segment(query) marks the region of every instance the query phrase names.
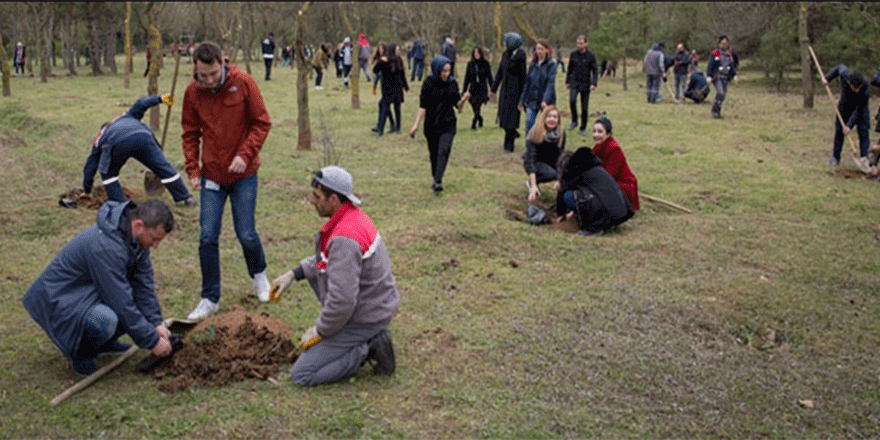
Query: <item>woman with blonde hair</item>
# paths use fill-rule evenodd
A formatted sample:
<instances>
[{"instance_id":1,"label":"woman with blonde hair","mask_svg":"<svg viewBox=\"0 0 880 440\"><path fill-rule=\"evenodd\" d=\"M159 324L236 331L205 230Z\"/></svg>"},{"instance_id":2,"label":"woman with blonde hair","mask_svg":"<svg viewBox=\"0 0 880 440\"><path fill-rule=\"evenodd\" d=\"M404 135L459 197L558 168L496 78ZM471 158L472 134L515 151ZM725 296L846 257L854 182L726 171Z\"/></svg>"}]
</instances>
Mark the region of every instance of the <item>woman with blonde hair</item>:
<instances>
[{"instance_id":1,"label":"woman with blonde hair","mask_svg":"<svg viewBox=\"0 0 880 440\"><path fill-rule=\"evenodd\" d=\"M555 181L560 177L556 167L559 156L565 150L565 131L560 128L560 116L558 108L552 104L543 108L539 121L533 125L526 138L526 150L523 156L523 164L528 177L527 186L529 190L528 200L533 203L537 197L542 195L538 185L545 182Z\"/></svg>"}]
</instances>

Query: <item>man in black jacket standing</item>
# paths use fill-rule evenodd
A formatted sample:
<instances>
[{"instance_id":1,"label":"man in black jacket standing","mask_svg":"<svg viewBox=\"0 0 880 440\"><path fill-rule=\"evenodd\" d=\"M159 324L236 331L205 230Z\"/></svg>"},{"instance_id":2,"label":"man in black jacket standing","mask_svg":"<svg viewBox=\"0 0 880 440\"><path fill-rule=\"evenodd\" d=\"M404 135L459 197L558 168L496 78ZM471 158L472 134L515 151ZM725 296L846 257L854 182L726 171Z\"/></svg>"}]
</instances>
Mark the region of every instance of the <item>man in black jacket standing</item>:
<instances>
[{"instance_id":1,"label":"man in black jacket standing","mask_svg":"<svg viewBox=\"0 0 880 440\"><path fill-rule=\"evenodd\" d=\"M565 83L566 88L570 89L570 97L569 101L572 115L572 121L567 130L573 130L578 124L577 99L579 93L581 98L580 136L586 136L586 128L589 115L588 110L590 92L596 88L598 76L598 68L594 54L587 49L585 35L578 35L577 40L577 49L570 54Z\"/></svg>"}]
</instances>

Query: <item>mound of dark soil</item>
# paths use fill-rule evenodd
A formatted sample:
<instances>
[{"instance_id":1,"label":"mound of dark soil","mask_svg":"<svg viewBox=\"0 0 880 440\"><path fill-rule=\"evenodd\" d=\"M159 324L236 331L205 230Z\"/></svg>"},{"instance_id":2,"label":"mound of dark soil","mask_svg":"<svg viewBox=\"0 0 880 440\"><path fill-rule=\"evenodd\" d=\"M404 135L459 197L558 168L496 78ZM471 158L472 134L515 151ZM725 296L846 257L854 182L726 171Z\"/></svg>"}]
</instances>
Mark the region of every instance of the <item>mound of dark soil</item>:
<instances>
[{"instance_id":1,"label":"mound of dark soil","mask_svg":"<svg viewBox=\"0 0 880 440\"><path fill-rule=\"evenodd\" d=\"M106 202L108 198L105 189L101 186L96 186L90 194L85 194L81 188L74 188L60 195L58 203L63 207L74 209L81 208L97 210ZM127 200L138 198L143 195L134 192L125 187L122 187L123 194Z\"/></svg>"},{"instance_id":2,"label":"mound of dark soil","mask_svg":"<svg viewBox=\"0 0 880 440\"><path fill-rule=\"evenodd\" d=\"M290 339L290 328L283 322L272 318L266 313L256 316L248 315L240 308L232 312L213 316L202 321L185 336L183 348L155 370L155 378L162 379L170 376L172 380L163 382L158 388L162 391L171 393L187 389L193 385L223 385L252 378L267 380L276 375L282 363L292 363L298 358L298 349Z\"/></svg>"}]
</instances>

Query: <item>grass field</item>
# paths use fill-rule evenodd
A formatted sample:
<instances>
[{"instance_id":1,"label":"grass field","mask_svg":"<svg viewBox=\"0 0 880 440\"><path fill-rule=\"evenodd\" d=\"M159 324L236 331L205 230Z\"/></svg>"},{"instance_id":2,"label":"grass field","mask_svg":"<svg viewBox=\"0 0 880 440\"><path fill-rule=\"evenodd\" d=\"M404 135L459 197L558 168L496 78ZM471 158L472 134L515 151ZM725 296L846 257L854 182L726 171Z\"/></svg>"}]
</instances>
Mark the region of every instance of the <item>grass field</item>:
<instances>
[{"instance_id":1,"label":"grass field","mask_svg":"<svg viewBox=\"0 0 880 440\"><path fill-rule=\"evenodd\" d=\"M756 438L860 438L880 436L880 339L878 183L841 172L855 169L846 145L840 170L824 165L831 153L833 109L823 90L817 88L816 109L804 110L800 94L777 95L761 73L744 67L724 106L722 121L710 118L709 105L673 104L664 86L664 103L646 105L641 72L632 68L627 92L619 78L602 80L590 103L591 112L606 111L643 192L691 208L690 215L642 199L642 210L615 233L597 237L574 236L515 220L527 208L521 137L513 154L503 154L494 103L484 108L486 128L470 131L471 109L463 110L442 194L433 194L425 138L393 134L377 139L369 130L376 120L378 98L362 78L360 110L351 110L350 93L332 71L325 73L324 91L309 90L314 143L311 151L298 151L294 70L278 66L267 83L260 62L252 65L274 125L261 155L257 227L265 248L270 280L313 251L312 235L323 223L307 200L310 173L333 157L354 175L355 191L388 245L402 299L400 311L391 324L399 367L391 379L362 373L342 383L312 388L256 380L165 395L154 379L134 372L139 355L55 408L48 403L78 379L61 354L21 306L22 294L64 244L96 219L94 210L59 208L58 195L80 185L82 166L99 125L127 109L147 88L136 62L130 90L124 89L121 75L38 78L12 77L13 97L0 98L0 156L6 188L0 201L0 354L0 438ZM178 227L152 255L164 316L184 318L199 299L198 209L175 206ZM256 302L227 208L221 237L222 311L238 306L288 321L297 335L311 325L319 309L306 283L295 284L276 305ZM165 150L170 162L182 168L179 101L175 106ZM144 166L131 160L122 172L123 186L142 192ZM402 128L405 133L415 118L420 82L406 95ZM556 92L567 115L567 96L560 71ZM593 143L569 131L568 149ZM159 92L170 90L172 69L164 69ZM178 86L180 98L191 66L184 61ZM548 206L555 196L548 186L541 203Z\"/></svg>"}]
</instances>

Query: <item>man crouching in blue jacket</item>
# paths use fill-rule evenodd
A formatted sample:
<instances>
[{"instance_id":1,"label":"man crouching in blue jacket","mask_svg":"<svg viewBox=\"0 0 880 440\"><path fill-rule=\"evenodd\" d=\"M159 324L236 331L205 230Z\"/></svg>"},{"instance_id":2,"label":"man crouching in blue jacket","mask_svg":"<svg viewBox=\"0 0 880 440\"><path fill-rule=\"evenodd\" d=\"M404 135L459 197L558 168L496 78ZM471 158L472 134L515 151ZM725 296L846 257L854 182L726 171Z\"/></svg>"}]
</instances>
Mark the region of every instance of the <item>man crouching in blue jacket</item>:
<instances>
[{"instance_id":1,"label":"man crouching in blue jacket","mask_svg":"<svg viewBox=\"0 0 880 440\"><path fill-rule=\"evenodd\" d=\"M132 201L124 202L108 201L98 211L96 224L83 231L64 246L24 295L23 300L24 307L70 361L72 368L80 375L87 376L96 371L95 357L104 354L117 354L128 350L130 346L117 340L127 332L138 347L150 349L158 357L167 357L171 353L170 332L163 324L160 307L154 292L154 277L149 248L157 247L164 237L174 229L173 213L166 204L157 200L148 200L138 206Z\"/></svg>"}]
</instances>

